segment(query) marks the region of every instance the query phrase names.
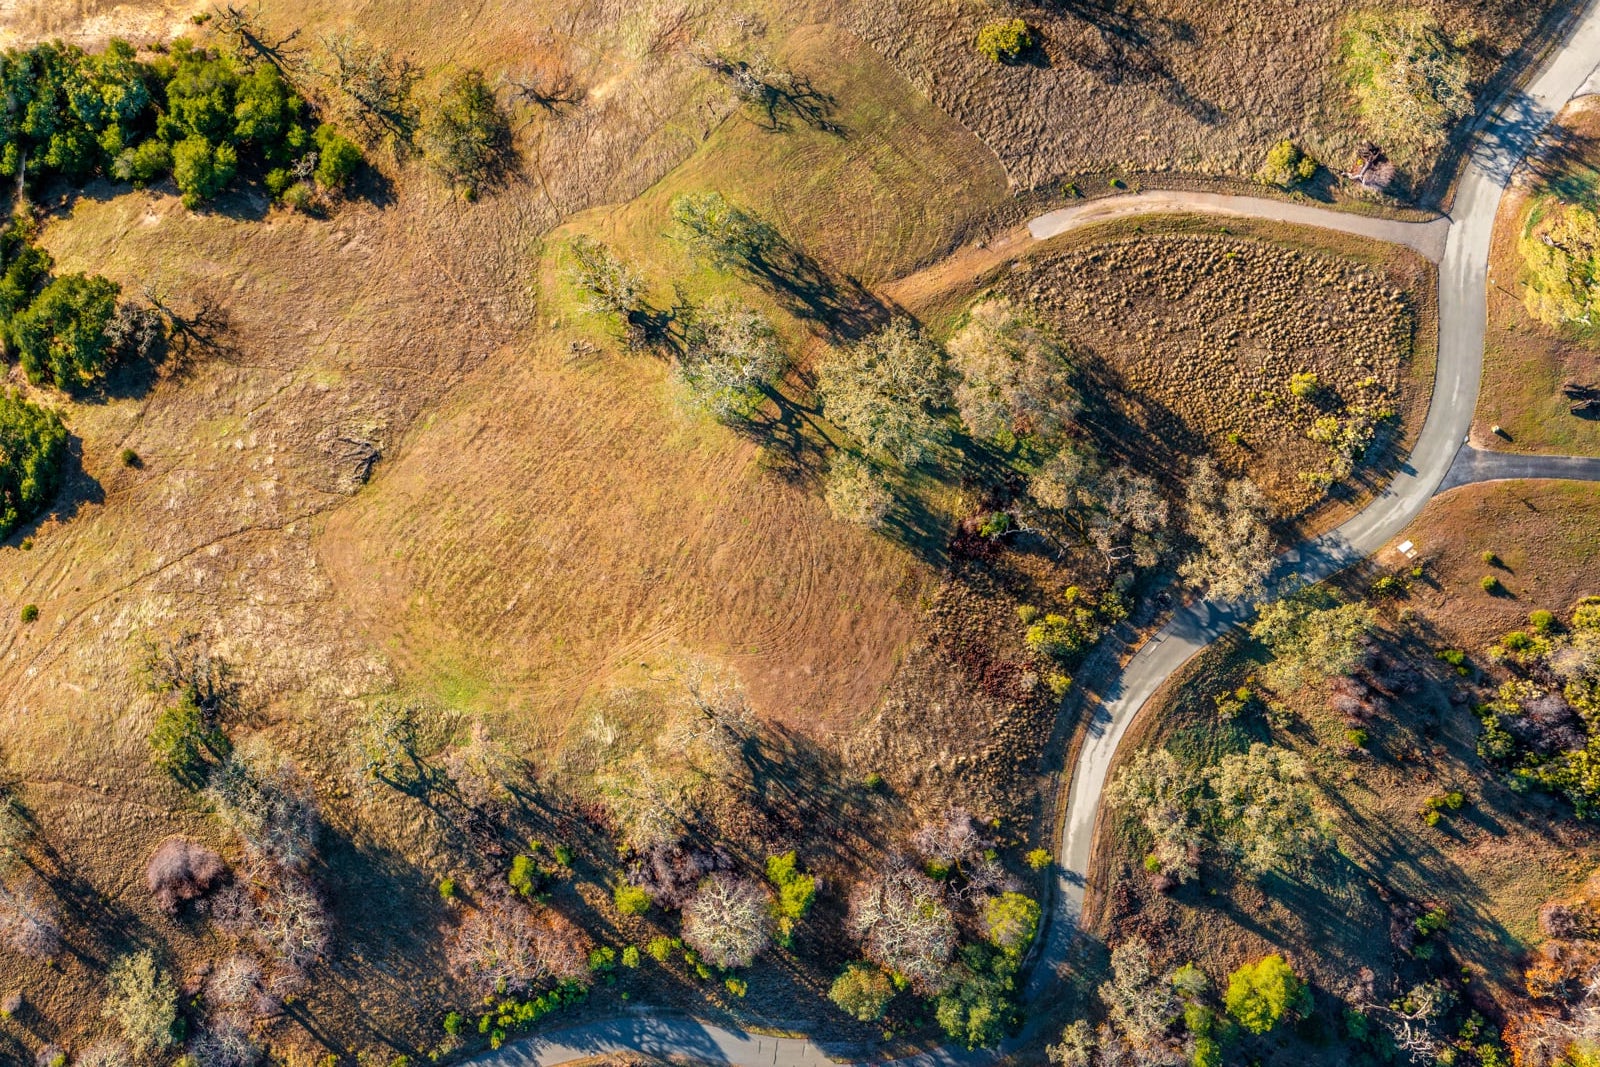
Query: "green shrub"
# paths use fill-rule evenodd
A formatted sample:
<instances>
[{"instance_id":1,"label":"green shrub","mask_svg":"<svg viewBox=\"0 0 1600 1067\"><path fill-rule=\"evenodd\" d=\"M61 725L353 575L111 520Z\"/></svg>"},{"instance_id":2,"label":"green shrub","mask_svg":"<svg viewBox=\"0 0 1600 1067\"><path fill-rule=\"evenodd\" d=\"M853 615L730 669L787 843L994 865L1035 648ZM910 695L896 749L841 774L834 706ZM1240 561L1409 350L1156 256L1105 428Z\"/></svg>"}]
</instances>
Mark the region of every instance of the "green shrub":
<instances>
[{"instance_id":1,"label":"green shrub","mask_svg":"<svg viewBox=\"0 0 1600 1067\"><path fill-rule=\"evenodd\" d=\"M1587 630L1600 629L1600 597L1594 596L1581 598L1574 606L1572 615L1571 624L1574 628Z\"/></svg>"},{"instance_id":2,"label":"green shrub","mask_svg":"<svg viewBox=\"0 0 1600 1067\"><path fill-rule=\"evenodd\" d=\"M219 724L209 721L191 693L185 692L177 701L159 714L148 738L154 765L190 788L198 788L204 781L213 762L225 760L231 751L231 745Z\"/></svg>"},{"instance_id":3,"label":"green shrub","mask_svg":"<svg viewBox=\"0 0 1600 1067\"><path fill-rule=\"evenodd\" d=\"M1030 868L1036 871L1045 869L1051 866L1053 862L1053 856L1049 850L1042 848L1036 848L1027 853L1025 860Z\"/></svg>"},{"instance_id":4,"label":"green shrub","mask_svg":"<svg viewBox=\"0 0 1600 1067\"><path fill-rule=\"evenodd\" d=\"M1369 740L1369 733L1365 728L1349 728L1345 733L1346 741L1352 746L1358 748L1365 748Z\"/></svg>"},{"instance_id":5,"label":"green shrub","mask_svg":"<svg viewBox=\"0 0 1600 1067\"><path fill-rule=\"evenodd\" d=\"M1289 389L1292 396L1304 400L1311 400L1317 397L1322 389L1322 384L1318 375L1312 372L1302 372L1291 375Z\"/></svg>"},{"instance_id":6,"label":"green shrub","mask_svg":"<svg viewBox=\"0 0 1600 1067\"><path fill-rule=\"evenodd\" d=\"M617 884L613 893L614 903L619 913L628 916L641 916L649 912L652 902L648 892L630 883L623 882Z\"/></svg>"},{"instance_id":7,"label":"green shrub","mask_svg":"<svg viewBox=\"0 0 1600 1067\"><path fill-rule=\"evenodd\" d=\"M463 1027L463 1017L459 1012L452 1010L445 1015L443 1022L443 1029L446 1034L453 1037L461 1035Z\"/></svg>"},{"instance_id":8,"label":"green shrub","mask_svg":"<svg viewBox=\"0 0 1600 1067\"><path fill-rule=\"evenodd\" d=\"M508 876L508 882L513 890L525 898L530 898L536 894L543 880L543 876L532 856L525 854L518 854L513 859Z\"/></svg>"},{"instance_id":9,"label":"green shrub","mask_svg":"<svg viewBox=\"0 0 1600 1067\"><path fill-rule=\"evenodd\" d=\"M729 976L724 981L725 988L733 995L737 997L742 998L746 996L748 990L748 986L747 982L737 977Z\"/></svg>"},{"instance_id":10,"label":"green shrub","mask_svg":"<svg viewBox=\"0 0 1600 1067\"><path fill-rule=\"evenodd\" d=\"M865 775L862 781L863 786L868 790L874 792L880 792L885 786L885 780L882 774L874 771Z\"/></svg>"},{"instance_id":11,"label":"green shrub","mask_svg":"<svg viewBox=\"0 0 1600 1067\"><path fill-rule=\"evenodd\" d=\"M32 383L50 383L66 390L79 390L101 383L114 354L107 330L116 311L120 285L101 277L72 274L55 277L26 308L12 318L8 333L21 366Z\"/></svg>"},{"instance_id":12,"label":"green shrub","mask_svg":"<svg viewBox=\"0 0 1600 1067\"><path fill-rule=\"evenodd\" d=\"M1221 1045L1214 1039L1207 1037L1197 1037L1194 1044L1190 1062L1193 1067L1222 1067L1223 1061Z\"/></svg>"},{"instance_id":13,"label":"green shrub","mask_svg":"<svg viewBox=\"0 0 1600 1067\"><path fill-rule=\"evenodd\" d=\"M848 965L833 982L829 992L829 999L844 1012L861 1022L872 1022L882 1018L888 1004L895 994L895 988L887 974L875 965L857 961Z\"/></svg>"},{"instance_id":14,"label":"green shrub","mask_svg":"<svg viewBox=\"0 0 1600 1067\"><path fill-rule=\"evenodd\" d=\"M993 62L1004 64L1016 63L1033 45L1033 37L1025 21L1018 18L991 22L982 27L977 36L976 47L979 52Z\"/></svg>"},{"instance_id":15,"label":"green shrub","mask_svg":"<svg viewBox=\"0 0 1600 1067\"><path fill-rule=\"evenodd\" d=\"M362 153L355 143L338 132L334 127L324 124L315 129L314 139L318 152L318 160L313 176L318 184L329 191L342 192L354 177L363 162Z\"/></svg>"},{"instance_id":16,"label":"green shrub","mask_svg":"<svg viewBox=\"0 0 1600 1067\"><path fill-rule=\"evenodd\" d=\"M1540 609L1530 613L1529 618L1530 624L1537 634L1550 634L1555 629L1555 617L1551 611Z\"/></svg>"},{"instance_id":17,"label":"green shrub","mask_svg":"<svg viewBox=\"0 0 1600 1067\"><path fill-rule=\"evenodd\" d=\"M1310 999L1304 984L1281 955L1272 954L1252 964L1245 964L1230 974L1224 1001L1227 1012L1249 1032L1257 1035L1269 1032L1290 1014L1302 1012L1309 1007Z\"/></svg>"},{"instance_id":18,"label":"green shrub","mask_svg":"<svg viewBox=\"0 0 1600 1067\"><path fill-rule=\"evenodd\" d=\"M1383 575L1375 580L1370 588L1370 596L1375 600L1396 599L1404 598L1410 591L1410 581L1401 575Z\"/></svg>"},{"instance_id":19,"label":"green shrub","mask_svg":"<svg viewBox=\"0 0 1600 1067\"><path fill-rule=\"evenodd\" d=\"M1418 936L1425 938L1446 929L1449 924L1449 914L1444 908L1435 906L1416 919L1413 924L1414 929Z\"/></svg>"},{"instance_id":20,"label":"green shrub","mask_svg":"<svg viewBox=\"0 0 1600 1067\"><path fill-rule=\"evenodd\" d=\"M1013 958L1020 958L1031 943L1037 931L1041 912L1039 904L1024 894L1009 892L990 899L985 906L983 914L989 942Z\"/></svg>"},{"instance_id":21,"label":"green shrub","mask_svg":"<svg viewBox=\"0 0 1600 1067\"><path fill-rule=\"evenodd\" d=\"M174 162L171 146L158 139L150 138L133 147L125 149L118 155L112 167L112 175L119 180L129 182L137 188L143 188L173 170Z\"/></svg>"},{"instance_id":22,"label":"green shrub","mask_svg":"<svg viewBox=\"0 0 1600 1067\"><path fill-rule=\"evenodd\" d=\"M786 949L792 946L795 925L809 913L816 893L816 882L814 877L799 871L795 852L791 851L780 856L769 856L766 862L766 875L768 880L779 892L774 908L777 921L777 942Z\"/></svg>"},{"instance_id":23,"label":"green shrub","mask_svg":"<svg viewBox=\"0 0 1600 1067\"><path fill-rule=\"evenodd\" d=\"M590 950L588 957L588 967L591 973L602 975L611 973L616 967L617 952L612 947L603 945Z\"/></svg>"},{"instance_id":24,"label":"green shrub","mask_svg":"<svg viewBox=\"0 0 1600 1067\"><path fill-rule=\"evenodd\" d=\"M130 448L123 448L119 454L119 460L124 467L131 468L138 468L141 464L141 460L136 451Z\"/></svg>"},{"instance_id":25,"label":"green shrub","mask_svg":"<svg viewBox=\"0 0 1600 1067\"><path fill-rule=\"evenodd\" d=\"M1502 562L1499 556L1493 551L1486 551L1482 553L1481 559L1485 565L1493 567L1498 567L1502 566Z\"/></svg>"},{"instance_id":26,"label":"green shrub","mask_svg":"<svg viewBox=\"0 0 1600 1067\"><path fill-rule=\"evenodd\" d=\"M36 621L39 616L39 607L35 604L30 603L23 606L20 612L20 621L25 624L30 624Z\"/></svg>"},{"instance_id":27,"label":"green shrub","mask_svg":"<svg viewBox=\"0 0 1600 1067\"><path fill-rule=\"evenodd\" d=\"M1490 575L1486 575L1480 581L1481 588L1487 593L1492 595L1500 593L1503 589L1501 582L1496 576Z\"/></svg>"},{"instance_id":28,"label":"green shrub","mask_svg":"<svg viewBox=\"0 0 1600 1067\"><path fill-rule=\"evenodd\" d=\"M1092 611L1081 607L1071 607L1068 615L1050 613L1028 627L1025 634L1025 641L1029 649L1037 654L1060 660L1068 659L1088 648L1099 636L1099 629Z\"/></svg>"},{"instance_id":29,"label":"green shrub","mask_svg":"<svg viewBox=\"0 0 1600 1067\"><path fill-rule=\"evenodd\" d=\"M623 966L629 969L636 969L640 964L640 952L637 946L628 945L624 948L621 957L621 962Z\"/></svg>"},{"instance_id":30,"label":"green shrub","mask_svg":"<svg viewBox=\"0 0 1600 1067\"><path fill-rule=\"evenodd\" d=\"M664 936L656 936L649 941L646 946L646 952L659 963L665 964L670 959L672 952L679 946L675 939Z\"/></svg>"},{"instance_id":31,"label":"green shrub","mask_svg":"<svg viewBox=\"0 0 1600 1067\"><path fill-rule=\"evenodd\" d=\"M1292 140L1282 140L1270 150L1257 176L1263 183L1289 189L1313 177L1317 169L1316 161L1305 155Z\"/></svg>"},{"instance_id":32,"label":"green shrub","mask_svg":"<svg viewBox=\"0 0 1600 1067\"><path fill-rule=\"evenodd\" d=\"M177 143L172 149L173 165L173 178L179 189L184 206L193 209L218 195L231 181L237 171L238 161L237 150L230 144L213 145L203 137L192 136Z\"/></svg>"},{"instance_id":33,"label":"green shrub","mask_svg":"<svg viewBox=\"0 0 1600 1067\"><path fill-rule=\"evenodd\" d=\"M438 888L440 898L445 901L450 901L456 899L457 889L455 881L451 877L446 877L440 881Z\"/></svg>"},{"instance_id":34,"label":"green shrub","mask_svg":"<svg viewBox=\"0 0 1600 1067\"><path fill-rule=\"evenodd\" d=\"M283 191L281 198L283 204L293 210L305 213L311 213L318 203L315 192L309 183L302 181L296 181Z\"/></svg>"}]
</instances>

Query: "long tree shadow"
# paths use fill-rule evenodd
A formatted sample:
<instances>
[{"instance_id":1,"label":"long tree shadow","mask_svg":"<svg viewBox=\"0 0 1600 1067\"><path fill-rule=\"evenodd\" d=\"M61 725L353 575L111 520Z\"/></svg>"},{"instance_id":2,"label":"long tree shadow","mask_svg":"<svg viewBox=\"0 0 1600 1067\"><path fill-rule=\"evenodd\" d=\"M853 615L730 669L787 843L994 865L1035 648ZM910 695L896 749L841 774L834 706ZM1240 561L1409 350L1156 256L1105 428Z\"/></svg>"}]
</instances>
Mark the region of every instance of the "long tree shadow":
<instances>
[{"instance_id":1,"label":"long tree shadow","mask_svg":"<svg viewBox=\"0 0 1600 1067\"><path fill-rule=\"evenodd\" d=\"M1093 74L1109 87L1128 84L1155 86L1167 100L1204 125L1214 125L1222 121L1224 113L1216 105L1197 96L1176 76L1162 51L1173 45L1193 45L1196 35L1192 24L1184 20L1153 15L1135 0L1045 0L1045 9L1085 24L1098 34L1098 47L1055 40L1051 42L1069 62Z\"/></svg>"}]
</instances>

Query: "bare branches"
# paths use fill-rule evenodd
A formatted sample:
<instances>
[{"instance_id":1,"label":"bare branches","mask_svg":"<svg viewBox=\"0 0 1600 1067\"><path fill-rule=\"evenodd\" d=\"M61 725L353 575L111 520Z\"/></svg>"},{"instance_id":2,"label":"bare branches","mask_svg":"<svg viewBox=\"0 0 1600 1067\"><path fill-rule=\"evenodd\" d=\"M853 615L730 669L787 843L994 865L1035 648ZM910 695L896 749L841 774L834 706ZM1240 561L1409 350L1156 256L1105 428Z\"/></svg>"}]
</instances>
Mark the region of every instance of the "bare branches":
<instances>
[{"instance_id":1,"label":"bare branches","mask_svg":"<svg viewBox=\"0 0 1600 1067\"><path fill-rule=\"evenodd\" d=\"M451 969L486 995L510 993L524 994L543 984L587 978L587 939L581 931L557 912L547 908L532 909L515 901L496 898L469 914L451 934L447 952Z\"/></svg>"},{"instance_id":2,"label":"bare branches","mask_svg":"<svg viewBox=\"0 0 1600 1067\"><path fill-rule=\"evenodd\" d=\"M770 897L757 882L729 873L717 873L705 878L683 910L683 939L712 964L724 969L746 967L771 943L773 922Z\"/></svg>"},{"instance_id":3,"label":"bare branches","mask_svg":"<svg viewBox=\"0 0 1600 1067\"><path fill-rule=\"evenodd\" d=\"M356 31L349 29L319 38L328 57L319 71L336 92L335 110L353 126L363 131L370 141L389 135L402 144L409 144L415 136L419 119L412 92L424 73L409 55L395 53L374 45Z\"/></svg>"},{"instance_id":4,"label":"bare branches","mask_svg":"<svg viewBox=\"0 0 1600 1067\"><path fill-rule=\"evenodd\" d=\"M261 25L260 18L262 6L258 0L255 11L251 12L231 3L213 7L216 23L216 32L227 39L235 52L249 61L263 61L274 65L289 81L307 68L302 52L291 47L301 34L297 28L282 38L270 36Z\"/></svg>"},{"instance_id":5,"label":"bare branches","mask_svg":"<svg viewBox=\"0 0 1600 1067\"><path fill-rule=\"evenodd\" d=\"M954 979L948 966L959 939L951 913L943 901L939 885L911 866L901 866L856 886L850 897L849 930L861 940L865 956L892 972L904 975L921 995L935 995L949 989Z\"/></svg>"}]
</instances>

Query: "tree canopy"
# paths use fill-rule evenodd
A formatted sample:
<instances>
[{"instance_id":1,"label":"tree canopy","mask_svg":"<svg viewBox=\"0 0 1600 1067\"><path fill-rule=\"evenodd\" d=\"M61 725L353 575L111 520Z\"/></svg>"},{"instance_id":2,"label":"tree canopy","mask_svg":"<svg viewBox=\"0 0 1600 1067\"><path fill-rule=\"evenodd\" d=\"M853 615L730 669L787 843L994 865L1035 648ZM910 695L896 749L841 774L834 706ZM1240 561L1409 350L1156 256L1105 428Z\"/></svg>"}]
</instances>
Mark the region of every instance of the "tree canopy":
<instances>
[{"instance_id":1,"label":"tree canopy","mask_svg":"<svg viewBox=\"0 0 1600 1067\"><path fill-rule=\"evenodd\" d=\"M1248 1031L1255 1034L1266 1034L1292 1013L1302 1012L1309 1004L1309 996L1302 981L1281 955L1272 954L1252 964L1245 964L1230 974L1224 1000L1226 1010Z\"/></svg>"},{"instance_id":2,"label":"tree canopy","mask_svg":"<svg viewBox=\"0 0 1600 1067\"><path fill-rule=\"evenodd\" d=\"M10 393L0 393L0 538L7 537L19 526L40 514L59 490L68 434L58 415Z\"/></svg>"},{"instance_id":3,"label":"tree canopy","mask_svg":"<svg viewBox=\"0 0 1600 1067\"><path fill-rule=\"evenodd\" d=\"M825 413L831 421L860 440L869 449L889 455L902 464L913 465L924 457L938 435L937 411L949 401L940 351L908 318L897 318L884 328L848 348L822 366L818 388Z\"/></svg>"},{"instance_id":4,"label":"tree canopy","mask_svg":"<svg viewBox=\"0 0 1600 1067\"><path fill-rule=\"evenodd\" d=\"M1376 613L1362 603L1339 604L1329 595L1315 589L1276 601L1262 609L1251 633L1272 651L1274 658L1264 671L1269 682L1281 690L1295 690L1309 683L1349 672L1361 659L1366 639L1376 624Z\"/></svg>"},{"instance_id":5,"label":"tree canopy","mask_svg":"<svg viewBox=\"0 0 1600 1067\"><path fill-rule=\"evenodd\" d=\"M26 309L14 316L8 329L9 339L30 382L50 383L69 390L88 388L102 380L115 352L107 331L116 312L120 286L102 277L73 274L57 277L46 286Z\"/></svg>"},{"instance_id":6,"label":"tree canopy","mask_svg":"<svg viewBox=\"0 0 1600 1067\"><path fill-rule=\"evenodd\" d=\"M1469 59L1465 51L1466 38L1451 38L1431 12L1414 8L1390 12L1370 11L1353 16L1346 27L1343 44L1346 79L1360 113L1373 138L1386 147L1401 145L1427 151L1443 143L1454 124L1472 111Z\"/></svg>"},{"instance_id":7,"label":"tree canopy","mask_svg":"<svg viewBox=\"0 0 1600 1067\"><path fill-rule=\"evenodd\" d=\"M1571 322L1591 325L1600 306L1600 216L1590 207L1545 196L1535 202L1529 221L1517 243L1525 271L1524 301L1529 314L1548 325L1559 326Z\"/></svg>"}]
</instances>

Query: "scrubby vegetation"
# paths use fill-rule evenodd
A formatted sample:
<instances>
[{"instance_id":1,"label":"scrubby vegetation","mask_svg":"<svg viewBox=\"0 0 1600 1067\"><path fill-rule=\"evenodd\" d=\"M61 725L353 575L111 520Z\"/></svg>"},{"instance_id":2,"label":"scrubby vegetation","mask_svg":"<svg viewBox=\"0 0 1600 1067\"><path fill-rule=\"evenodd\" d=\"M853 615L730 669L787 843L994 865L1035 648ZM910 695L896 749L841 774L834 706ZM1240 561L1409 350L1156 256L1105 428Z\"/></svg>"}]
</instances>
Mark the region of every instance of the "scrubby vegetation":
<instances>
[{"instance_id":1,"label":"scrubby vegetation","mask_svg":"<svg viewBox=\"0 0 1600 1067\"><path fill-rule=\"evenodd\" d=\"M1524 299L1529 314L1549 326L1592 323L1600 292L1600 220L1590 205L1564 202L1551 195L1537 200L1517 244L1526 273Z\"/></svg>"}]
</instances>

